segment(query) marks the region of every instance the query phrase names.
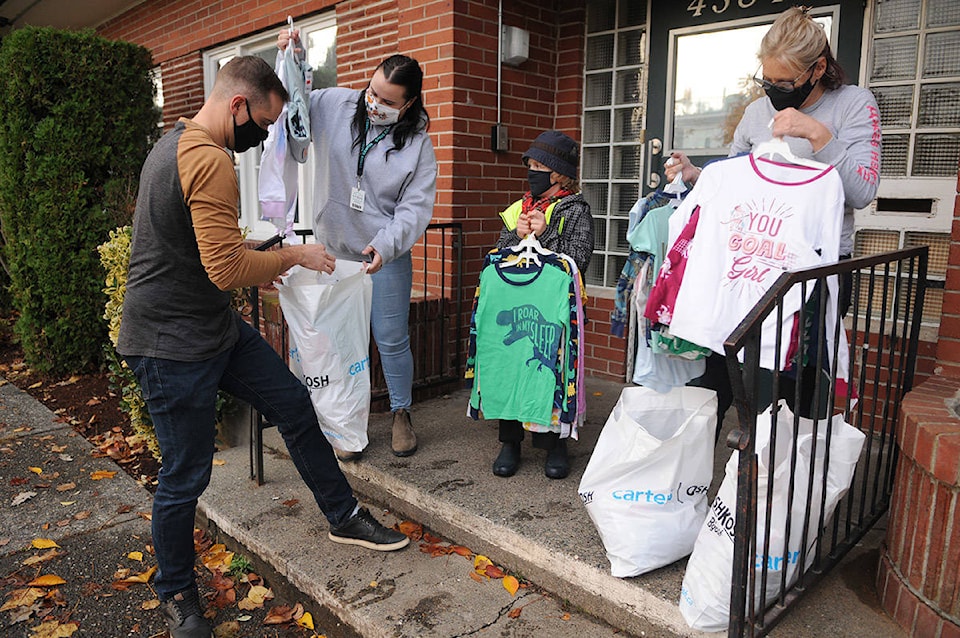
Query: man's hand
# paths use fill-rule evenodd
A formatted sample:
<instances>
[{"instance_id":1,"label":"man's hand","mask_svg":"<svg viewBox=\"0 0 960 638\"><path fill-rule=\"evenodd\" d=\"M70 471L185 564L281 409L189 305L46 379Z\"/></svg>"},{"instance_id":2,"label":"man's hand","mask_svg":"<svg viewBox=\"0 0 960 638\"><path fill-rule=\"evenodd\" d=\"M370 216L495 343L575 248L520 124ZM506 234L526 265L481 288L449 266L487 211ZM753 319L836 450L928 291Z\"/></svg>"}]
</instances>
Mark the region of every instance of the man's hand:
<instances>
[{"instance_id":1,"label":"man's hand","mask_svg":"<svg viewBox=\"0 0 960 638\"><path fill-rule=\"evenodd\" d=\"M322 244L302 244L303 252L297 263L305 268L316 271L320 271L329 274L334 271L336 261L335 257L327 252Z\"/></svg>"}]
</instances>

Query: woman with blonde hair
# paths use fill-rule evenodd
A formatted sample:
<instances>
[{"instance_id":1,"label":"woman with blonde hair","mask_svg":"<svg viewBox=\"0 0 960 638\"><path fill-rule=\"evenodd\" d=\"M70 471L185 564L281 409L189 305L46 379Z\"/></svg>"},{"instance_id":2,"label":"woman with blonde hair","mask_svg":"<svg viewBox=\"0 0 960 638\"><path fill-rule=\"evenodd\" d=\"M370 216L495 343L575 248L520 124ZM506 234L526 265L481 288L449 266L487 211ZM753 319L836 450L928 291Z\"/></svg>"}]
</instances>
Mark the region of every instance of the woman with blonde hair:
<instances>
[{"instance_id":1,"label":"woman with blonde hair","mask_svg":"<svg viewBox=\"0 0 960 638\"><path fill-rule=\"evenodd\" d=\"M736 128L729 156L752 152L759 144L780 137L788 144L793 155L834 166L842 180L844 195L844 214L839 253L841 259L849 259L853 253L854 209L866 207L876 196L880 178L881 144L880 111L870 90L845 83L845 73L832 54L824 27L811 16L807 7L792 7L779 15L763 38L758 54L762 72L753 78L766 95L747 106L742 119ZM718 390L720 402L719 421L733 401L723 357L716 354L708 358L706 374L696 383ZM673 152L664 173L669 181L682 171L683 181L694 184L701 171L683 153ZM847 313L851 302L852 276L848 273L844 278L839 302L842 315Z\"/></svg>"}]
</instances>

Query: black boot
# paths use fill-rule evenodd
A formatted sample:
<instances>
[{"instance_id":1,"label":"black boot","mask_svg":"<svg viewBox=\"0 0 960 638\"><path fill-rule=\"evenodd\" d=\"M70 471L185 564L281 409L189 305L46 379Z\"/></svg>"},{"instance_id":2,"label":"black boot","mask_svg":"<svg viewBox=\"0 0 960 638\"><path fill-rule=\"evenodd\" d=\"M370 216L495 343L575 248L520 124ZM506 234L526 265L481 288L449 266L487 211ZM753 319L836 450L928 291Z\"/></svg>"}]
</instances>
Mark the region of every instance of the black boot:
<instances>
[{"instance_id":1,"label":"black boot","mask_svg":"<svg viewBox=\"0 0 960 638\"><path fill-rule=\"evenodd\" d=\"M554 447L548 451L544 468L545 474L548 478L555 479L562 479L568 476L570 469L567 451L567 439L559 439Z\"/></svg>"},{"instance_id":2,"label":"black boot","mask_svg":"<svg viewBox=\"0 0 960 638\"><path fill-rule=\"evenodd\" d=\"M519 467L520 459L520 442L504 442L500 451L493 464L492 470L495 475L503 477L508 477L514 475Z\"/></svg>"}]
</instances>

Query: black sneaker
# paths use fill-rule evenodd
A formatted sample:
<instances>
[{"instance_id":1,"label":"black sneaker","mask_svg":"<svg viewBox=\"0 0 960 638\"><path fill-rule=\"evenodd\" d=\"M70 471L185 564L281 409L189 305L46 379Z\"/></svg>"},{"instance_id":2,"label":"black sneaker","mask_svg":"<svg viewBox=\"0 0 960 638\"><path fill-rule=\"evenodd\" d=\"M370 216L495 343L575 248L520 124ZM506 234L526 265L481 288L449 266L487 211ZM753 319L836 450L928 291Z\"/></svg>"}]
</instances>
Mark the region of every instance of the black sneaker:
<instances>
[{"instance_id":1,"label":"black sneaker","mask_svg":"<svg viewBox=\"0 0 960 638\"><path fill-rule=\"evenodd\" d=\"M356 514L338 527L331 527L328 534L330 540L338 543L359 545L376 551L391 551L401 549L409 544L409 538L402 533L387 528L377 521L366 508L360 508Z\"/></svg>"},{"instance_id":2,"label":"black sneaker","mask_svg":"<svg viewBox=\"0 0 960 638\"><path fill-rule=\"evenodd\" d=\"M162 602L159 609L167 625L172 638L213 638L212 628L204 616L199 601L197 589L187 589Z\"/></svg>"}]
</instances>

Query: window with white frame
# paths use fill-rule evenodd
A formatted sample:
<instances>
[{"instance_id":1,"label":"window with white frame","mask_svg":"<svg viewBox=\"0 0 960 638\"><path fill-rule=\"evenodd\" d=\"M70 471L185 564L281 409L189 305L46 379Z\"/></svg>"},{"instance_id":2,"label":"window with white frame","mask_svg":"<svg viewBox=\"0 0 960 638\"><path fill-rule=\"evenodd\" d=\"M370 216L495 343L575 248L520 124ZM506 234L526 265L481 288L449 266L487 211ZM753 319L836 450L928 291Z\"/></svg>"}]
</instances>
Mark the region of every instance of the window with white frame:
<instances>
[{"instance_id":1,"label":"window with white frame","mask_svg":"<svg viewBox=\"0 0 960 638\"><path fill-rule=\"evenodd\" d=\"M336 25L334 13L330 12L321 16L296 22L295 26L300 32L301 43L305 46L307 61L313 68L313 89L336 85ZM277 234L272 223L260 220L258 185L261 146L242 153L234 154L234 160L240 186L239 223L241 227L248 229L247 237L254 240L265 240ZM276 62L278 50L276 44L279 29L256 35L204 53L204 79L205 95L210 95L218 70L236 55L255 55L261 57L273 67ZM307 211L313 211L312 190L312 177L315 171L316 160L310 152L307 162L299 166L299 184L298 211L295 229L311 229L311 216Z\"/></svg>"}]
</instances>

